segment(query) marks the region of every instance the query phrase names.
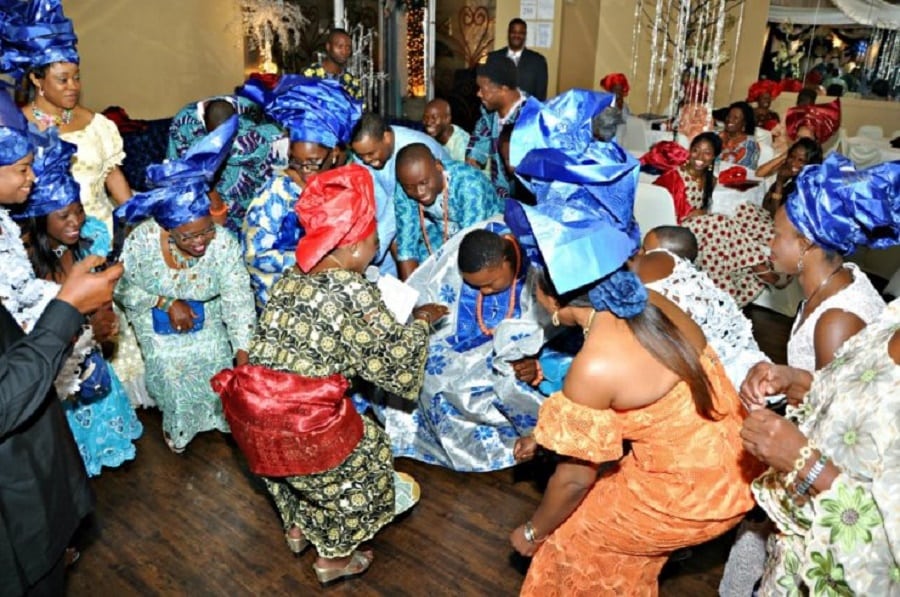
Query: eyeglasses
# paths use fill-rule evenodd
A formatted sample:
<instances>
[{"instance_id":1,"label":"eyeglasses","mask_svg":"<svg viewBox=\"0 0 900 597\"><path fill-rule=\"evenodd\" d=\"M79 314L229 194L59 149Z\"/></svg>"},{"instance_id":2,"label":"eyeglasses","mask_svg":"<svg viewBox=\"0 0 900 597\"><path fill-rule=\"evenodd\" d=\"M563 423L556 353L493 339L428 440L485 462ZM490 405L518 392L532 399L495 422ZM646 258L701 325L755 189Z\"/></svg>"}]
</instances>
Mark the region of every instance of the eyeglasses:
<instances>
[{"instance_id":1,"label":"eyeglasses","mask_svg":"<svg viewBox=\"0 0 900 597\"><path fill-rule=\"evenodd\" d=\"M185 242L204 237L209 238L214 237L216 233L216 229L215 224L203 230L188 234L181 234L172 230L171 235L180 242Z\"/></svg>"},{"instance_id":2,"label":"eyeglasses","mask_svg":"<svg viewBox=\"0 0 900 597\"><path fill-rule=\"evenodd\" d=\"M297 162L292 160L287 163L289 168L301 173L315 173L321 171L328 161L332 156L330 149L323 159L316 161Z\"/></svg>"}]
</instances>

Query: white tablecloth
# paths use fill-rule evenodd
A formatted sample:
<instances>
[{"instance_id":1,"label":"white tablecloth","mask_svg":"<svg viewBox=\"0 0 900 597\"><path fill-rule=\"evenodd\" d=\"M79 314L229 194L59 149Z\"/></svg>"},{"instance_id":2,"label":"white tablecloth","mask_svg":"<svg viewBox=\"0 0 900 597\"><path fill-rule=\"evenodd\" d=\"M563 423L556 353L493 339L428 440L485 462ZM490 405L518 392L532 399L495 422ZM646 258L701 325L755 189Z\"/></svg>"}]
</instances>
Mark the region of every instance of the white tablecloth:
<instances>
[{"instance_id":1,"label":"white tablecloth","mask_svg":"<svg viewBox=\"0 0 900 597\"><path fill-rule=\"evenodd\" d=\"M845 138L843 142L842 152L846 156L859 167L866 167L890 161L900 160L900 149L896 149L891 146L888 139L875 139L857 136Z\"/></svg>"}]
</instances>

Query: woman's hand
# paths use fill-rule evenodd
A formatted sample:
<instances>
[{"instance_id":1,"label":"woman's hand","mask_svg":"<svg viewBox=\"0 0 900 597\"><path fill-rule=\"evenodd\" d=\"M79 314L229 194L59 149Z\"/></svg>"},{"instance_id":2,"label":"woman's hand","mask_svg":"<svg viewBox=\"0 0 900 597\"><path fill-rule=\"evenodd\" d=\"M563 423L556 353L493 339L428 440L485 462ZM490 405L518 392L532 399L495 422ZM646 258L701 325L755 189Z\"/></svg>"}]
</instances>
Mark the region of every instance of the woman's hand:
<instances>
[{"instance_id":1,"label":"woman's hand","mask_svg":"<svg viewBox=\"0 0 900 597\"><path fill-rule=\"evenodd\" d=\"M530 385L534 382L538 375L538 362L536 358L528 357L511 362L517 379Z\"/></svg>"},{"instance_id":2,"label":"woman's hand","mask_svg":"<svg viewBox=\"0 0 900 597\"><path fill-rule=\"evenodd\" d=\"M522 556L529 557L533 556L539 546L538 542L532 543L525 538L525 525L523 524L516 528L510 535L510 542L513 548Z\"/></svg>"},{"instance_id":3,"label":"woman's hand","mask_svg":"<svg viewBox=\"0 0 900 597\"><path fill-rule=\"evenodd\" d=\"M235 355L234 361L236 366L241 366L249 364L249 356L246 350L238 350Z\"/></svg>"},{"instance_id":4,"label":"woman's hand","mask_svg":"<svg viewBox=\"0 0 900 597\"><path fill-rule=\"evenodd\" d=\"M792 470L800 451L807 443L807 439L799 429L789 420L769 410L754 410L745 420L741 432L744 448L764 463L781 472L787 472Z\"/></svg>"},{"instance_id":5,"label":"woman's hand","mask_svg":"<svg viewBox=\"0 0 900 597\"><path fill-rule=\"evenodd\" d=\"M761 406L765 407L766 397L781 394L786 394L789 404L796 406L800 404L808 390L812 378L807 372L787 366L764 362L759 362L751 368L740 389L740 397L745 407L751 411Z\"/></svg>"},{"instance_id":6,"label":"woman's hand","mask_svg":"<svg viewBox=\"0 0 900 597\"><path fill-rule=\"evenodd\" d=\"M117 336L119 328L118 318L114 312L110 303L100 308L91 316L90 321L94 338L99 343L103 343L112 340Z\"/></svg>"},{"instance_id":7,"label":"woman's hand","mask_svg":"<svg viewBox=\"0 0 900 597\"><path fill-rule=\"evenodd\" d=\"M184 300L175 300L169 308L168 313L169 319L172 326L178 333L187 333L193 328L194 322L198 317Z\"/></svg>"},{"instance_id":8,"label":"woman's hand","mask_svg":"<svg viewBox=\"0 0 900 597\"><path fill-rule=\"evenodd\" d=\"M416 308L413 312L413 318L421 320L433 326L437 321L446 316L449 312L448 308L444 305L433 303L429 303Z\"/></svg>"}]
</instances>

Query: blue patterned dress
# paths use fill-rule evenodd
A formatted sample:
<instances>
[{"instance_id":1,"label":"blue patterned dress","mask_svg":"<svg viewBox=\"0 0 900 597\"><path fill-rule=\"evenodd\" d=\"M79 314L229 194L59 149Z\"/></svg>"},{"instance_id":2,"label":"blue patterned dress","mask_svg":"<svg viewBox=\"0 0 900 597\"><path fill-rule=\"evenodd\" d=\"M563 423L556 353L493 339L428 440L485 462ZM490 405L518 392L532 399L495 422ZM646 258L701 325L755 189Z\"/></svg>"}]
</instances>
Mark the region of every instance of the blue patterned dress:
<instances>
[{"instance_id":1,"label":"blue patterned dress","mask_svg":"<svg viewBox=\"0 0 900 597\"><path fill-rule=\"evenodd\" d=\"M274 172L285 167L287 162L286 145L283 152L278 149L277 142L284 137L282 130L276 125L266 120L259 105L244 97L220 96L204 100L201 104L214 100L223 99L236 103L239 120L238 131L215 188L229 208L227 227L236 234L240 234L245 212L250 203ZM208 133L196 101L179 110L172 122L167 152L167 159L179 158L196 142Z\"/></svg>"},{"instance_id":2,"label":"blue patterned dress","mask_svg":"<svg viewBox=\"0 0 900 597\"><path fill-rule=\"evenodd\" d=\"M293 209L303 189L287 174L282 172L272 177L259 196L253 200L248 208L243 226L242 245L245 264L250 274L251 283L255 294L257 309L260 313L267 302L270 289L286 270L296 263L295 250L303 231Z\"/></svg>"}]
</instances>

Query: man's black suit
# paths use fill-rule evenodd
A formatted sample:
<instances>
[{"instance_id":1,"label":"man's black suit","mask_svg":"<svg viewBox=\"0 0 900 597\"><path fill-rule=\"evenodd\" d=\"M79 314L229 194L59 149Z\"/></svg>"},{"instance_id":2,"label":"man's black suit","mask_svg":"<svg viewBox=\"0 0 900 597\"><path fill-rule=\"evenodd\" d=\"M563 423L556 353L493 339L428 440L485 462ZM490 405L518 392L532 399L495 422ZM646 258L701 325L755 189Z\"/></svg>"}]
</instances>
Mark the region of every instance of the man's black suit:
<instances>
[{"instance_id":1,"label":"man's black suit","mask_svg":"<svg viewBox=\"0 0 900 597\"><path fill-rule=\"evenodd\" d=\"M523 48L517 67L518 81L518 88L541 101L545 101L547 95L548 73L546 60L544 56L527 48ZM509 48L503 48L489 53L488 60L500 58L507 58Z\"/></svg>"}]
</instances>

